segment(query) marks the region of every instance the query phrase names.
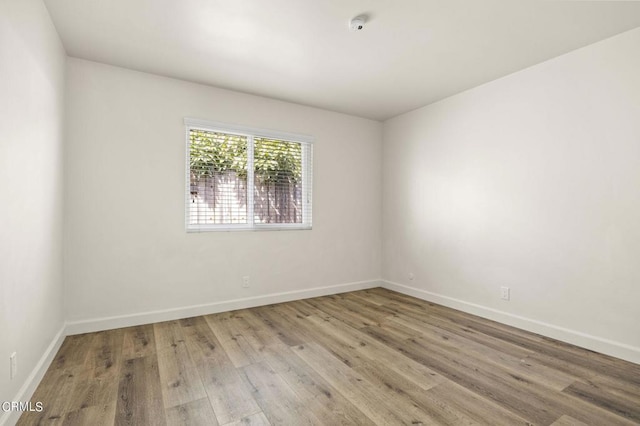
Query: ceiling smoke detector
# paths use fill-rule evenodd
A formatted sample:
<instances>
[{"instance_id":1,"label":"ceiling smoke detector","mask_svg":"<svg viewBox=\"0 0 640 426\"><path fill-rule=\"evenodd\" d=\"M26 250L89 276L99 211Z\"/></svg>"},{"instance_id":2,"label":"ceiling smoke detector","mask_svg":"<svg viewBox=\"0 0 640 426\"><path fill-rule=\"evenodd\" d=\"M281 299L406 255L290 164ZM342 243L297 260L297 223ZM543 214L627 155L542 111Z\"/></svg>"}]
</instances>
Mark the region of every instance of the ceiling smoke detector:
<instances>
[{"instance_id":1,"label":"ceiling smoke detector","mask_svg":"<svg viewBox=\"0 0 640 426\"><path fill-rule=\"evenodd\" d=\"M362 15L361 15L354 18L349 21L349 27L351 31L359 31L363 29L366 21L366 16Z\"/></svg>"}]
</instances>

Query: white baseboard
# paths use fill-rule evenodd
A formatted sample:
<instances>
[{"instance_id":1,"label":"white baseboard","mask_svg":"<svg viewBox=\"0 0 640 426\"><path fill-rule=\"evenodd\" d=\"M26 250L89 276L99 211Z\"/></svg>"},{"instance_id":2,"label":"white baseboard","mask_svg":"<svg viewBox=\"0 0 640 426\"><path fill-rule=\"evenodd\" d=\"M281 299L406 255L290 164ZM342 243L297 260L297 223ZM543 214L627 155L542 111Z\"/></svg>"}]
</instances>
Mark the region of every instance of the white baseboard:
<instances>
[{"instance_id":1,"label":"white baseboard","mask_svg":"<svg viewBox=\"0 0 640 426\"><path fill-rule=\"evenodd\" d=\"M54 358L66 337L64 324L54 337L42 356L12 401L21 401L23 402L30 401L32 396ZM18 411L11 411L7 412L3 412L0 418L0 426L13 425L17 422L22 412ZM38 401L31 401L34 403Z\"/></svg>"},{"instance_id":2,"label":"white baseboard","mask_svg":"<svg viewBox=\"0 0 640 426\"><path fill-rule=\"evenodd\" d=\"M166 321L254 307L303 299L347 292L383 286L381 280L370 280L308 289L276 293L251 297L191 306L124 315L76 321L68 321L66 325L66 334L70 335L86 333Z\"/></svg>"},{"instance_id":3,"label":"white baseboard","mask_svg":"<svg viewBox=\"0 0 640 426\"><path fill-rule=\"evenodd\" d=\"M573 330L529 318L524 317L439 294L389 281L383 281L382 287L424 300L445 306L532 332L594 351L635 363L640 364L640 348Z\"/></svg>"}]
</instances>

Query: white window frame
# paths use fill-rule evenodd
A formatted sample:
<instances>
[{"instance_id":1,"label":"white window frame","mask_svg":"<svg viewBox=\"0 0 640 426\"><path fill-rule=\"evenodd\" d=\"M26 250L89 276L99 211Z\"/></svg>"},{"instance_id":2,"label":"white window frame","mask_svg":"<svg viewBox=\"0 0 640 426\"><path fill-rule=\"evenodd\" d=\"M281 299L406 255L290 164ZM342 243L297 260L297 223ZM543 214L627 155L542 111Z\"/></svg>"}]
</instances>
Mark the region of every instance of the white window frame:
<instances>
[{"instance_id":1,"label":"white window frame","mask_svg":"<svg viewBox=\"0 0 640 426\"><path fill-rule=\"evenodd\" d=\"M185 128L186 153L185 172L185 228L187 232L232 231L299 230L312 230L312 199L313 149L314 137L306 135L251 127L240 125L190 118L184 118ZM191 199L190 176L190 133L191 129L232 134L247 137L247 224L190 224L190 203ZM253 154L254 145L253 141L255 137L260 137L298 143L302 144L302 170L303 174L302 197L302 223L277 223L263 224L254 222L254 198L253 183L254 179Z\"/></svg>"}]
</instances>

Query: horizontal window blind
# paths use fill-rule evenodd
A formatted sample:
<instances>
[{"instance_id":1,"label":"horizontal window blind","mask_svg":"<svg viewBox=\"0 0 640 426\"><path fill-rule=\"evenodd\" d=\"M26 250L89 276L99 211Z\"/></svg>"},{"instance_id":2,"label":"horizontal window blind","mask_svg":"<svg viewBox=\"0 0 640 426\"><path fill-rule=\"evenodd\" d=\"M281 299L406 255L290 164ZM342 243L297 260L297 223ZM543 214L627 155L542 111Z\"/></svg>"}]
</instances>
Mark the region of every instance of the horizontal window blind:
<instances>
[{"instance_id":1,"label":"horizontal window blind","mask_svg":"<svg viewBox=\"0 0 640 426\"><path fill-rule=\"evenodd\" d=\"M238 224L248 224L247 199L247 137L243 136L195 129L191 129L189 134L190 144L189 162L190 168L190 188L189 223L193 225Z\"/></svg>"},{"instance_id":2,"label":"horizontal window blind","mask_svg":"<svg viewBox=\"0 0 640 426\"><path fill-rule=\"evenodd\" d=\"M302 201L304 182L302 172L302 145L298 143L255 137L254 142L254 212L255 220L261 223L303 223Z\"/></svg>"},{"instance_id":3,"label":"horizontal window blind","mask_svg":"<svg viewBox=\"0 0 640 426\"><path fill-rule=\"evenodd\" d=\"M297 141L295 135L232 126L212 125L184 120L187 124L188 166L188 190L186 212L187 231L243 229L291 229L310 228L312 217L312 143L308 140ZM304 136L300 139L310 139Z\"/></svg>"}]
</instances>

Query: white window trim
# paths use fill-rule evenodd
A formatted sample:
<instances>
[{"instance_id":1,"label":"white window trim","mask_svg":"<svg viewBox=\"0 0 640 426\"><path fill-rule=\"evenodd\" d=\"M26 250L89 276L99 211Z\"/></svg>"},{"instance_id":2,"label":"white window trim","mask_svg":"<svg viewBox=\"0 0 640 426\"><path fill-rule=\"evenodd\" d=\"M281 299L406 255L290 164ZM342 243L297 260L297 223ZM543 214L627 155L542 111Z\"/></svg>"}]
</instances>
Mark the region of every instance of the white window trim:
<instances>
[{"instance_id":1,"label":"white window trim","mask_svg":"<svg viewBox=\"0 0 640 426\"><path fill-rule=\"evenodd\" d=\"M191 118L185 118L185 176L185 232L192 233L219 231L263 231L286 230L312 230L312 197L313 151L312 146L315 140L312 136L273 130ZM253 182L253 137L260 137L302 143L302 159L303 179L307 179L303 184L303 189L302 223L262 224L254 222L254 195L252 190L247 192L247 216L250 223L244 224L216 224L194 225L189 223L190 211L189 213L190 195L190 133L192 129L240 135L248 138L247 160L247 182Z\"/></svg>"}]
</instances>

